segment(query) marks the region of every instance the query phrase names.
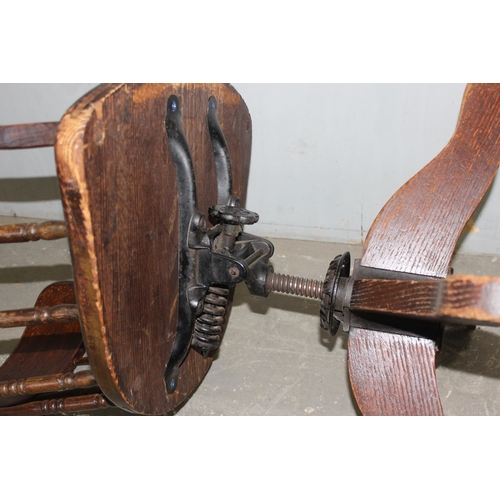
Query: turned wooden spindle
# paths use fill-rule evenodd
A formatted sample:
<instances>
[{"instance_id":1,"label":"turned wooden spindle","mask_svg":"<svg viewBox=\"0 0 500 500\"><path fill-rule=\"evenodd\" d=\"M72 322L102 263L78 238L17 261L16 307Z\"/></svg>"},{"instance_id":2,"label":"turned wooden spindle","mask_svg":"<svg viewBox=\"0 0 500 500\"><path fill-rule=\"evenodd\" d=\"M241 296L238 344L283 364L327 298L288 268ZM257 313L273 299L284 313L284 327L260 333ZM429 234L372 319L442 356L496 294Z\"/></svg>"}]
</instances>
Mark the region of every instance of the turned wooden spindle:
<instances>
[{"instance_id":1,"label":"turned wooden spindle","mask_svg":"<svg viewBox=\"0 0 500 500\"><path fill-rule=\"evenodd\" d=\"M10 407L0 408L0 416L27 415L52 415L62 413L68 413L98 410L112 406L102 394L93 394L89 395L79 396L32 402Z\"/></svg>"},{"instance_id":2,"label":"turned wooden spindle","mask_svg":"<svg viewBox=\"0 0 500 500\"><path fill-rule=\"evenodd\" d=\"M69 323L79 321L79 313L77 305L69 304L61 304L53 307L46 306L0 312L0 328L4 328L28 326L33 326L52 323Z\"/></svg>"},{"instance_id":3,"label":"turned wooden spindle","mask_svg":"<svg viewBox=\"0 0 500 500\"><path fill-rule=\"evenodd\" d=\"M11 243L44 240L53 240L67 237L66 223L62 221L47 221L42 223L30 223L16 224L0 226L0 243Z\"/></svg>"},{"instance_id":4,"label":"turned wooden spindle","mask_svg":"<svg viewBox=\"0 0 500 500\"><path fill-rule=\"evenodd\" d=\"M6 126L0 126L0 149L19 149L43 147L49 147L54 145L55 141L56 133L58 122L46 122L42 123L23 124Z\"/></svg>"},{"instance_id":5,"label":"turned wooden spindle","mask_svg":"<svg viewBox=\"0 0 500 500\"><path fill-rule=\"evenodd\" d=\"M88 365L89 363L88 357L86 356L84 356L80 358L76 360L75 361L75 366Z\"/></svg>"},{"instance_id":6,"label":"turned wooden spindle","mask_svg":"<svg viewBox=\"0 0 500 500\"><path fill-rule=\"evenodd\" d=\"M72 389L79 389L93 387L97 385L94 375L91 371L83 371L75 373L70 373L42 376L8 381L0 382L0 397L6 397L30 394L37 394L62 391Z\"/></svg>"}]
</instances>

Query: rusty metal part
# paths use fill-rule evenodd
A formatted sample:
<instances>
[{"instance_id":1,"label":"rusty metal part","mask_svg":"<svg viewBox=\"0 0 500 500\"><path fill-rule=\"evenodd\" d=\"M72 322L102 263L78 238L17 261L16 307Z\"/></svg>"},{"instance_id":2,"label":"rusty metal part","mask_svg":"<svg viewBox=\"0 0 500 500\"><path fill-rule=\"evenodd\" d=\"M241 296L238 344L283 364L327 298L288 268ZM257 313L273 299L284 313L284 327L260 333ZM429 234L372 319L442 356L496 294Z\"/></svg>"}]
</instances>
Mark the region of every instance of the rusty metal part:
<instances>
[{"instance_id":1,"label":"rusty metal part","mask_svg":"<svg viewBox=\"0 0 500 500\"><path fill-rule=\"evenodd\" d=\"M267 275L266 286L272 291L296 295L309 298L320 299L323 292L323 283L318 280L302 278L294 276L271 272Z\"/></svg>"},{"instance_id":2,"label":"rusty metal part","mask_svg":"<svg viewBox=\"0 0 500 500\"><path fill-rule=\"evenodd\" d=\"M204 300L203 313L196 319L192 342L192 346L200 350L206 358L209 351L216 350L220 345L227 303L227 297L230 291L226 288L212 286L208 288L208 292Z\"/></svg>"},{"instance_id":3,"label":"rusty metal part","mask_svg":"<svg viewBox=\"0 0 500 500\"><path fill-rule=\"evenodd\" d=\"M350 255L348 251L343 254L338 256L331 262L327 271L323 287L323 292L321 297L320 318L321 327L332 335L336 334L340 325L340 320L336 317L336 313L342 313L343 309L345 305L343 300L338 300L345 290L344 286L350 273Z\"/></svg>"}]
</instances>

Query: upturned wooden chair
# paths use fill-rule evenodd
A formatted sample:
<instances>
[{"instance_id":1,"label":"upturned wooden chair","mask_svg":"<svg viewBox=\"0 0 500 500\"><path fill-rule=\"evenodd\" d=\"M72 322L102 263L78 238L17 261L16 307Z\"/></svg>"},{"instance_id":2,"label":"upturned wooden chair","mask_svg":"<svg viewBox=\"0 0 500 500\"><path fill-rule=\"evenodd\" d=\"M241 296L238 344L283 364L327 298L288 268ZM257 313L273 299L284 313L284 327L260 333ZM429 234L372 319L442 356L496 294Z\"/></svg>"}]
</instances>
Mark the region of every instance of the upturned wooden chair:
<instances>
[{"instance_id":1,"label":"upturned wooden chair","mask_svg":"<svg viewBox=\"0 0 500 500\"><path fill-rule=\"evenodd\" d=\"M323 282L275 274L269 260L273 251L272 243L243 232L243 226L257 222L258 216L244 208L251 147L251 119L243 100L232 87L223 85L120 84L99 86L78 101L57 124L36 124L0 128L0 148L54 146L66 222L1 227L1 242L69 237L75 283L55 283L42 292L34 308L0 313L0 326L28 326L18 346L0 370L0 414L44 414L98 409L113 405L136 414L163 415L175 410L194 391L208 371L228 320L234 284L244 280L252 293L266 297L272 290L321 299L320 324L334 335L341 323L349 334L348 357L350 380L359 407L364 415L443 415L435 377L435 353L445 323L500 325L500 279L450 274L449 263L460 234L493 180L500 161L500 85L469 85L466 90L456 131L443 151L389 200L370 229L360 261L355 261L352 272L348 253L334 258ZM80 364L89 368L75 372Z\"/></svg>"},{"instance_id":2,"label":"upturned wooden chair","mask_svg":"<svg viewBox=\"0 0 500 500\"><path fill-rule=\"evenodd\" d=\"M208 101L217 105L214 123L208 122L212 129L222 127L232 158L232 193L245 201L251 146L251 119L245 104L235 89L228 85L104 84L94 89L72 106L59 122L0 127L0 148L25 148L55 146L55 155L66 221L9 226L0 229L0 242L18 242L69 237L75 283L55 283L42 292L34 308L0 313L0 327L28 326L18 346L0 369L0 414L43 414L92 410L114 405L137 414L166 414L182 403L196 388L210 367L213 357L190 348L179 368L176 392L167 396L164 373L176 336L179 287L179 207L183 202L174 164L169 149L165 123L168 98L174 95L182 109L184 137L189 144L198 190L195 194L198 208L205 212L221 197L216 174L219 150L213 150L213 137L207 125ZM231 293L226 299L224 321L230 316ZM76 372L75 367L84 364L90 369Z\"/></svg>"}]
</instances>

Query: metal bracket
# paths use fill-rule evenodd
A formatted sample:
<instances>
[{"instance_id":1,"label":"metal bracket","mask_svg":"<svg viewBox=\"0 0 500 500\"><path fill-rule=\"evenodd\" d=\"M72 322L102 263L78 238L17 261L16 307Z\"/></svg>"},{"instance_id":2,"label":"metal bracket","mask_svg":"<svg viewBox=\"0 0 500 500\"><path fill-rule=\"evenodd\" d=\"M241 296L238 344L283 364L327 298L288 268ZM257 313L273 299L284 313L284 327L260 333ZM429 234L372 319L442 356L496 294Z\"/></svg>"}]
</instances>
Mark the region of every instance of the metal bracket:
<instances>
[{"instance_id":1,"label":"metal bracket","mask_svg":"<svg viewBox=\"0 0 500 500\"><path fill-rule=\"evenodd\" d=\"M179 191L179 278L178 321L174 344L165 371L167 393L172 394L177 386L180 367L192 345L205 356L220 345L225 309L229 288L244 280L251 294L266 297L274 290L292 293L291 289L273 285L273 268L268 261L275 251L272 242L243 232L243 226L256 223L260 216L239 206L239 199L232 194L232 173L228 146L218 121L216 100L213 96L208 100L206 120L216 166L218 204L209 209L211 219L217 221L215 227L207 228L207 217L197 209L195 175L191 155L183 130L179 98L173 95L168 98L165 125L169 148L175 166ZM355 260L353 274L349 278L350 256L347 252L336 257L329 267L321 292L317 292L316 299L321 295L320 325L334 336L342 321L344 332L354 327L439 340L442 327L437 323L349 309L354 283L361 279L425 280L430 277L363 267L359 260Z\"/></svg>"},{"instance_id":2,"label":"metal bracket","mask_svg":"<svg viewBox=\"0 0 500 500\"><path fill-rule=\"evenodd\" d=\"M193 216L197 211L197 204L196 187L193 164L189 148L183 131L179 98L172 94L168 99L165 126L169 148L176 171L179 196L178 208L179 212L179 247L178 251L179 261L178 320L174 343L165 372L166 389L169 394L173 393L177 385L179 368L189 349L195 321L195 310L192 306L193 300L193 294L192 287L197 284L194 281L195 271L195 257L194 250L189 247L187 237Z\"/></svg>"},{"instance_id":3,"label":"metal bracket","mask_svg":"<svg viewBox=\"0 0 500 500\"><path fill-rule=\"evenodd\" d=\"M398 317L384 314L371 313L358 311L355 312L344 306L344 317L343 330L347 332L352 327L369 329L389 333L430 339L435 341L439 350L444 324L411 318ZM354 261L353 273L350 279L349 288L348 304L350 303L352 288L355 281L363 279L405 280L422 281L436 279L435 277L368 267L362 266L359 259Z\"/></svg>"},{"instance_id":4,"label":"metal bracket","mask_svg":"<svg viewBox=\"0 0 500 500\"><path fill-rule=\"evenodd\" d=\"M359 279L409 280L428 280L432 277L361 266L359 258L355 260L352 274L349 278L349 253L336 257L330 265L325 282L321 307L321 327L335 335L341 322L343 323L343 331L348 332L353 327L403 335L428 338L438 342L443 328L440 324L422 320L391 316L386 314L352 311L350 307L351 297L354 284Z\"/></svg>"},{"instance_id":5,"label":"metal bracket","mask_svg":"<svg viewBox=\"0 0 500 500\"><path fill-rule=\"evenodd\" d=\"M207 124L213 152L216 166L216 170L218 193L218 205L226 205L232 193L232 171L229 153L228 146L221 128L218 121L217 110L217 103L215 97L211 96L208 101L207 116Z\"/></svg>"},{"instance_id":6,"label":"metal bracket","mask_svg":"<svg viewBox=\"0 0 500 500\"><path fill-rule=\"evenodd\" d=\"M188 352L193 340L193 332L197 329L203 332L203 338L196 345L203 345L204 356L214 346L206 345L209 326L197 325L197 319L206 308L205 299L210 287L231 287L244 280L251 292L266 297L270 293L265 284L267 274L272 268L268 262L274 250L273 245L266 240L243 233L243 225L257 222L259 215L239 207L239 199L232 195L232 182L231 165L227 143L218 122L216 100L212 95L209 100L207 110L207 125L215 160L218 191L218 204L210 209L210 214L220 222L214 227L207 229L206 216L197 209L196 186L192 157L183 130L179 99L174 94L168 98L165 125L168 143L175 169L179 188L179 276L178 321L174 344L165 371L166 393L172 394L177 386L180 367ZM216 328L220 325L219 319Z\"/></svg>"}]
</instances>

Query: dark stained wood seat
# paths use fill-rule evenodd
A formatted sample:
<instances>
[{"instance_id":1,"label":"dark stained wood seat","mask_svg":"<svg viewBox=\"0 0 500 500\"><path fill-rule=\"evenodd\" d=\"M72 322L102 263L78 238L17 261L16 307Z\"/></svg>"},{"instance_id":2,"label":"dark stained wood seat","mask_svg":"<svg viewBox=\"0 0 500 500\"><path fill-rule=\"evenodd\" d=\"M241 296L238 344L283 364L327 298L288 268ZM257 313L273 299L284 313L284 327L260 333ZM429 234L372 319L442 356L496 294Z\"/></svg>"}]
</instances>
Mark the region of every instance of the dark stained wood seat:
<instances>
[{"instance_id":1,"label":"dark stained wood seat","mask_svg":"<svg viewBox=\"0 0 500 500\"><path fill-rule=\"evenodd\" d=\"M219 84L104 84L95 88L71 107L58 124L40 124L0 128L0 148L46 146L55 143L56 162L73 265L75 297L64 296L63 303L76 304L80 323L74 323L74 309L68 306L64 312L72 333L80 325L91 374L100 395L91 394L96 408L113 405L137 414L162 415L173 410L192 394L210 368L212 356L205 357L192 348L181 366L178 387L174 394L167 396L164 373L176 333L179 272L178 261L178 215L179 193L174 165L168 147L165 129L166 104L169 96L176 95L182 105L184 132L191 150L198 189L198 208L206 213L209 207L217 203L216 166L206 123L207 102L213 95L218 103L218 118L231 151L234 194L245 202L251 146L251 120L245 103L232 86ZM27 241L39 237L64 236L65 229L54 223L43 226L3 228L4 241ZM36 355L44 358L43 371L7 371L19 357L15 352L5 365L3 380L35 377L55 373L50 367L52 362L45 358L47 347ZM25 397L16 399L7 398L10 413L39 413ZM31 313L31 325L62 313L55 308L41 319L40 311L18 312L18 326ZM31 337L42 328L49 328L54 335L60 335L61 324L30 326L22 338ZM61 354L56 371L59 375L82 354L80 346L71 361ZM66 377L68 388L89 391L90 378L73 381ZM30 387L50 387L50 381L28 380ZM52 412L65 405L53 402L44 406ZM41 296L37 305L56 305ZM72 399L66 406L65 412L75 407ZM86 401L85 411L89 409L89 395L85 393ZM68 294L72 285L60 285ZM4 314L6 322L16 314Z\"/></svg>"}]
</instances>

